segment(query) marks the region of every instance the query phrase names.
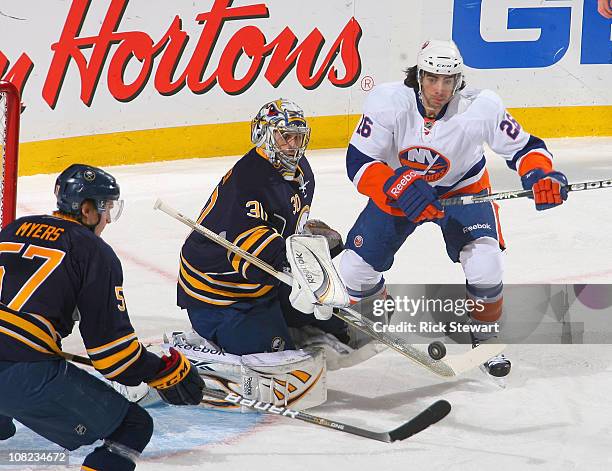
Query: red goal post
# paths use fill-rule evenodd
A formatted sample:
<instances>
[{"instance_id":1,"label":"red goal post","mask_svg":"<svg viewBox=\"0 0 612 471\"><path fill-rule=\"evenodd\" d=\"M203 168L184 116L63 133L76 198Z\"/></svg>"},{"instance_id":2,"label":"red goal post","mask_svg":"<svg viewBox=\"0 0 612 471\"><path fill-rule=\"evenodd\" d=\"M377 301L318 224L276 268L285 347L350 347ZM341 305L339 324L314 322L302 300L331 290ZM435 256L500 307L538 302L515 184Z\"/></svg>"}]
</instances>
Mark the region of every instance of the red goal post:
<instances>
[{"instance_id":1,"label":"red goal post","mask_svg":"<svg viewBox=\"0 0 612 471\"><path fill-rule=\"evenodd\" d=\"M4 227L15 219L16 213L17 175L18 161L19 129L20 109L20 99L18 90L12 83L5 81L0 81L0 159L1 163L0 172L0 227Z\"/></svg>"}]
</instances>

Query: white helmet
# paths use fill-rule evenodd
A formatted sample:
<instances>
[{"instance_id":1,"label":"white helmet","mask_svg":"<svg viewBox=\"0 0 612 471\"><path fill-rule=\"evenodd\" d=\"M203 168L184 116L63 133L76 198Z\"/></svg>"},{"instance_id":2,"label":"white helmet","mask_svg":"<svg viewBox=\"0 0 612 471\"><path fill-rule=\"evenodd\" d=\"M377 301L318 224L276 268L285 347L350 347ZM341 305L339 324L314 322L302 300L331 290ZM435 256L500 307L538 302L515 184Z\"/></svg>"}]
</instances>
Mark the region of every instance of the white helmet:
<instances>
[{"instance_id":1,"label":"white helmet","mask_svg":"<svg viewBox=\"0 0 612 471\"><path fill-rule=\"evenodd\" d=\"M463 59L454 41L450 40L446 41L440 40L429 40L424 43L417 57L417 69L419 80L421 79L422 72L427 72L440 75L457 75L454 93L463 84Z\"/></svg>"},{"instance_id":2,"label":"white helmet","mask_svg":"<svg viewBox=\"0 0 612 471\"><path fill-rule=\"evenodd\" d=\"M463 59L455 43L451 40L447 41L437 40L429 40L424 43L417 57L417 65L418 69L435 74L448 75L462 74L463 70Z\"/></svg>"},{"instance_id":3,"label":"white helmet","mask_svg":"<svg viewBox=\"0 0 612 471\"><path fill-rule=\"evenodd\" d=\"M261 108L251 123L251 141L258 147L262 147L273 165L286 180L293 180L299 160L304 154L310 138L310 128L307 124L303 111L299 106L288 100L281 98L280 99L267 103ZM289 136L293 136L292 141L296 147L282 151L280 144L288 141Z\"/></svg>"}]
</instances>

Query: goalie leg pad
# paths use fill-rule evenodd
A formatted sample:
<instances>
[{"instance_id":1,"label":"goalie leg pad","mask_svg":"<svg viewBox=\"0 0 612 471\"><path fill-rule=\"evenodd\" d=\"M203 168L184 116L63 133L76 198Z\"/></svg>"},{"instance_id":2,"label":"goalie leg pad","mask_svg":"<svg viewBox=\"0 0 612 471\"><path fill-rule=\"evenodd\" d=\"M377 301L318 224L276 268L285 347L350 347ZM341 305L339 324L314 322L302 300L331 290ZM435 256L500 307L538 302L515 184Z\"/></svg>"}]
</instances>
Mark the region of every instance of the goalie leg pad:
<instances>
[{"instance_id":1,"label":"goalie leg pad","mask_svg":"<svg viewBox=\"0 0 612 471\"><path fill-rule=\"evenodd\" d=\"M245 397L249 397L251 391L251 398L273 403L278 406L284 406L300 410L318 406L326 401L326 365L323 350L319 349L309 350L292 350L281 352L246 355L242 357L243 371L243 389ZM247 390L250 385L253 391Z\"/></svg>"},{"instance_id":2,"label":"goalie leg pad","mask_svg":"<svg viewBox=\"0 0 612 471\"><path fill-rule=\"evenodd\" d=\"M228 353L211 341L200 336L193 330L185 332L175 332L170 335L164 334L164 346L172 346L186 356L197 369L200 376L204 381L206 388L214 389L242 394L242 373L241 356ZM241 407L225 401L204 397L203 404L213 408L233 410Z\"/></svg>"},{"instance_id":3,"label":"goalie leg pad","mask_svg":"<svg viewBox=\"0 0 612 471\"><path fill-rule=\"evenodd\" d=\"M279 352L250 354L240 356L227 353L208 340L199 336L194 332L175 333L168 339L167 346L172 346L185 355L197 369L207 388L237 393L248 399L274 403L277 406L284 406L299 410L317 406L326 401L326 372L324 352L320 349L304 350L288 350ZM212 408L248 412L253 411L230 402L205 398L204 404Z\"/></svg>"}]
</instances>

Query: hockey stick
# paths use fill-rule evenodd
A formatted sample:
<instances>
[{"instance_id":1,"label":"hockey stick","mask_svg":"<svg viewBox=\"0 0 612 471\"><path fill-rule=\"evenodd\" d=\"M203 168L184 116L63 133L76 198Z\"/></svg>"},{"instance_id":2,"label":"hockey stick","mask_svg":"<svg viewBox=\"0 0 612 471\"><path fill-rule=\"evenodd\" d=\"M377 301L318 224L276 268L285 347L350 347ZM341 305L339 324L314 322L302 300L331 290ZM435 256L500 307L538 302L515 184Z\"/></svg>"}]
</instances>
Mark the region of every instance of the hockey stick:
<instances>
[{"instance_id":1,"label":"hockey stick","mask_svg":"<svg viewBox=\"0 0 612 471\"><path fill-rule=\"evenodd\" d=\"M400 426L388 432L377 432L324 418L270 403L266 402L247 399L240 395L232 392L228 393L218 390L204 387L203 392L205 396L230 402L234 404L247 407L256 411L303 421L312 424L358 436L387 443L404 440L422 431L446 417L451 410L451 404L445 400L438 400L416 416ZM65 359L82 365L93 366L89 358L64 352L60 355Z\"/></svg>"},{"instance_id":2,"label":"hockey stick","mask_svg":"<svg viewBox=\"0 0 612 471\"><path fill-rule=\"evenodd\" d=\"M445 400L438 400L406 423L388 432L376 432L366 429L312 415L305 412L274 405L266 402L247 399L236 393L227 393L217 390L205 388L204 392L206 396L231 402L237 405L245 406L258 411L304 421L313 424L374 440L389 443L406 439L420 432L444 418L451 411L451 404Z\"/></svg>"},{"instance_id":3,"label":"hockey stick","mask_svg":"<svg viewBox=\"0 0 612 471\"><path fill-rule=\"evenodd\" d=\"M470 195L466 196L459 196L440 200L440 204L444 207L449 206L483 203L494 201L520 198L532 196L533 194L532 190L517 190L494 193L489 195L479 196ZM598 180L579 183L570 184L565 187L568 192L582 191L606 188L612 188L612 178L605 180Z\"/></svg>"},{"instance_id":4,"label":"hockey stick","mask_svg":"<svg viewBox=\"0 0 612 471\"><path fill-rule=\"evenodd\" d=\"M448 378L456 376L479 366L505 349L506 345L502 344L481 344L479 347L459 355L447 355L443 360L434 360L425 352L386 332L377 330L375 323L352 308L344 306L338 306L333 308L333 314L352 326L391 348L416 363L441 377ZM241 256L254 265L288 285L292 286L292 278L290 274L278 271L273 267L257 257L239 248L231 242L187 217L158 199L154 205L154 209L158 209L190 227L197 232L214 241L228 250Z\"/></svg>"},{"instance_id":5,"label":"hockey stick","mask_svg":"<svg viewBox=\"0 0 612 471\"><path fill-rule=\"evenodd\" d=\"M154 209L158 209L190 227L194 230L220 245L230 251L240 256L254 265L286 284L292 286L292 278L289 274L277 271L276 269L264 261L248 252L240 248L231 242L212 231L201 225L167 205L159 198L154 205Z\"/></svg>"}]
</instances>

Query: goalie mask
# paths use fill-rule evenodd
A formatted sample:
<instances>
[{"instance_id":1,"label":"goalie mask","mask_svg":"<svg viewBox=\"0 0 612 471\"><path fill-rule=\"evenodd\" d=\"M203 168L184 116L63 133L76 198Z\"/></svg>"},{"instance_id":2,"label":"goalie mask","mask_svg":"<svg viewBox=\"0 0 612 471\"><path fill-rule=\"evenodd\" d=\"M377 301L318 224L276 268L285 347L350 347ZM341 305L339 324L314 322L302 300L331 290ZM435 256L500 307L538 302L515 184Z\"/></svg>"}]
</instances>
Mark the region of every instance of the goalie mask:
<instances>
[{"instance_id":1,"label":"goalie mask","mask_svg":"<svg viewBox=\"0 0 612 471\"><path fill-rule=\"evenodd\" d=\"M454 76L455 80L452 94L454 95L461 87L463 83L463 60L459 50L456 45L452 40L447 41L437 40L431 40L424 43L417 57L417 75L419 86L419 94L421 91L422 81L425 73L428 73L437 75Z\"/></svg>"},{"instance_id":2,"label":"goalie mask","mask_svg":"<svg viewBox=\"0 0 612 471\"><path fill-rule=\"evenodd\" d=\"M292 102L282 98L268 103L263 106L252 121L251 126L251 139L254 145L263 149L272 164L285 180L293 180L299 160L304 154L308 144L311 130L306 122L303 111L299 106Z\"/></svg>"}]
</instances>

